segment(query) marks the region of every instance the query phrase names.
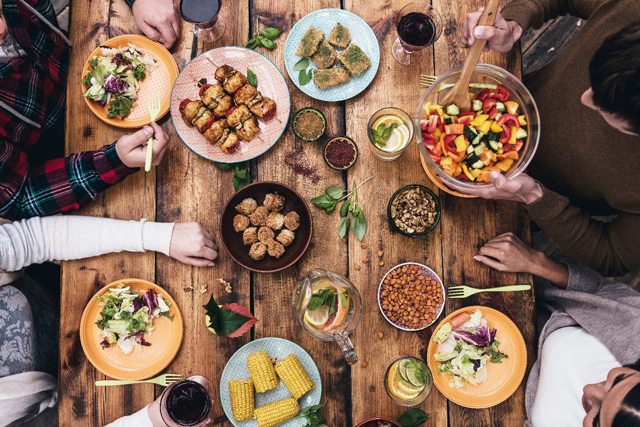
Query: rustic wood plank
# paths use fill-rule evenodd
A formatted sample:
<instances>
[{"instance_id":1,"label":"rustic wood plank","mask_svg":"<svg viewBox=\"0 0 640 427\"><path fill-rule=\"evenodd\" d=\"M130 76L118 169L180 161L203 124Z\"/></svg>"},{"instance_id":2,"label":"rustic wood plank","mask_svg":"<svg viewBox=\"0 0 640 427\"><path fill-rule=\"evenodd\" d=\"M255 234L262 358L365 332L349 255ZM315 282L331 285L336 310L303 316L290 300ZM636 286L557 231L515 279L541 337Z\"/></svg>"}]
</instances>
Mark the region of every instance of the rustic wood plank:
<instances>
[{"instance_id":1,"label":"rustic wood plank","mask_svg":"<svg viewBox=\"0 0 640 427\"><path fill-rule=\"evenodd\" d=\"M323 401L328 400L329 404L322 412L330 426L344 426L353 425L351 418L350 385L350 369L344 360L337 344L318 340L307 334L298 324L292 313L290 299L295 281L313 268L325 268L345 276L347 261L347 250L345 242L339 240L337 233L338 214L326 215L323 211L311 206L313 218L313 238L306 254L297 264L280 274L253 276L254 305L255 315L262 320L255 325L255 338L271 336L286 338L299 344L313 357L320 371L323 385ZM328 169L322 158L321 143L307 143L296 139L289 128L278 143L268 152L257 160L257 181L271 180L281 182L294 188L307 200L324 192L324 188L331 185L344 185L341 173ZM344 133L343 110L340 104L315 101L298 90L286 75L283 57L284 43L291 27L301 18L312 11L330 7L340 8L340 0L325 0L313 2L297 2L293 0L254 0L252 12L253 30L267 26L276 26L284 31L278 41L278 47L272 51L259 50L271 59L285 74L291 92L292 112L309 105L322 110L328 121L327 136ZM317 170L317 179L296 174L292 169L295 164L304 164Z\"/></svg>"},{"instance_id":2,"label":"rustic wood plank","mask_svg":"<svg viewBox=\"0 0 640 427\"><path fill-rule=\"evenodd\" d=\"M582 21L581 19L570 15L564 15L544 24L546 25L545 31L541 32L534 30L529 30L522 38L523 64L523 68L525 75L533 73L554 59L563 49L567 47L580 30Z\"/></svg>"},{"instance_id":3,"label":"rustic wood plank","mask_svg":"<svg viewBox=\"0 0 640 427\"><path fill-rule=\"evenodd\" d=\"M531 276L500 273L474 261L473 257L485 242L504 232L512 231L527 242L531 239L528 221L515 203L507 202L486 201L479 199L464 199L441 193L444 272L445 287L463 284L480 287L487 287L519 283L531 283ZM446 314L466 306L478 304L491 306L507 314L519 327L527 344L529 368L535 358L535 316L533 291L515 294L482 294L466 299L447 299ZM467 50L460 48L458 41L466 14L484 5L482 0L460 2L459 7L451 8L449 1L439 0L433 4L442 14L447 24L442 38L436 45L436 75L464 62ZM449 401L449 424L453 426L463 425L484 426L507 426L522 425L525 419L524 404L525 380L517 392L506 401L490 409L478 410L463 408ZM480 60L503 67L517 76L521 76L521 64L519 52L514 50L505 56L492 51L484 53Z\"/></svg>"},{"instance_id":4,"label":"rustic wood plank","mask_svg":"<svg viewBox=\"0 0 640 427\"><path fill-rule=\"evenodd\" d=\"M84 355L80 346L78 331L82 311L92 295L101 287L113 281L127 277L138 277L153 281L155 257L153 253L141 254L114 254L88 260L65 262L63 266L61 296L63 303L61 314L59 424L103 425L107 421L135 411L146 405L154 396L153 389L147 386L137 387L95 388L94 380L107 378L92 367ZM131 132L106 125L93 115L84 103L79 82L82 68L86 60L95 47L115 35L137 32L129 9L124 2L98 2L91 3L75 2L71 32L72 47L68 91L66 143L66 153L97 149L116 140L121 136ZM155 218L155 172L147 173L137 173L99 197L93 202L79 211L80 214L125 219ZM136 199L135 205L129 202Z\"/></svg>"},{"instance_id":5,"label":"rustic wood plank","mask_svg":"<svg viewBox=\"0 0 640 427\"><path fill-rule=\"evenodd\" d=\"M358 200L368 220L368 231L364 241L366 248L350 233L349 240L349 275L363 295L363 315L360 327L356 331L353 339L362 361L368 362L366 367L356 366L352 371L353 424L374 416L398 416L407 409L396 404L387 396L384 385L384 374L392 358L399 355L420 357L425 355L429 335L402 331L389 324L380 313L377 300L379 282L389 269L400 263L411 261L424 263L442 276L441 242L438 237L439 227L427 236L413 239L392 231L387 215L387 204L394 192L404 185L417 183L438 191L425 174L420 164L418 148L414 141L397 160L390 162L380 161L371 151L367 131L367 120L380 108L391 106L401 108L413 118L424 90L418 84L420 73L434 74L433 47L425 49L425 57L417 66L407 67L400 64L392 57L391 47L398 34L393 24L394 14L407 3L400 0L374 4L361 0L349 0L344 3L346 9L358 14L374 29L380 44L380 68L371 86L361 94L346 102L347 135L353 138L358 144L360 156L357 163L349 172L348 180L350 187L372 175L377 176L358 191ZM435 416L429 423L435 426L447 426L446 399L434 388L431 395L419 408ZM381 267L377 253L380 249L384 252ZM383 332L383 340L378 338L378 332ZM370 262L363 264L363 258L369 258ZM353 267L357 264L362 268L358 271Z\"/></svg>"},{"instance_id":6,"label":"rustic wood plank","mask_svg":"<svg viewBox=\"0 0 640 427\"><path fill-rule=\"evenodd\" d=\"M206 330L204 306L212 293L219 304L234 302L250 309L250 277L248 271L235 264L222 248L219 221L224 204L234 192L231 172L224 172L215 167L213 162L194 153L183 144L177 135L170 119L166 119L163 127L171 136L171 144L164 161L157 169L157 215L158 221L177 222L197 221L210 231L219 247L219 257L214 267L202 268L189 266L162 255L158 255L156 270L158 282L172 294L183 315L185 333L180 352L165 372L180 373L185 377L192 375L203 375L211 381L217 390L222 371L227 361L238 348L250 340L250 333L238 339L218 337ZM225 35L215 43L196 42L197 50L192 53L193 38L193 26L183 21L181 39L177 47L173 49L180 69L194 56L215 47L244 44L248 35L249 13L249 0L224 3L220 13L226 22ZM224 414L218 394L213 396L212 419ZM219 277L229 281L233 287L233 294L227 294L218 281ZM163 387L156 386L156 394L162 393ZM184 290L186 286L194 287L191 291Z\"/></svg>"}]
</instances>

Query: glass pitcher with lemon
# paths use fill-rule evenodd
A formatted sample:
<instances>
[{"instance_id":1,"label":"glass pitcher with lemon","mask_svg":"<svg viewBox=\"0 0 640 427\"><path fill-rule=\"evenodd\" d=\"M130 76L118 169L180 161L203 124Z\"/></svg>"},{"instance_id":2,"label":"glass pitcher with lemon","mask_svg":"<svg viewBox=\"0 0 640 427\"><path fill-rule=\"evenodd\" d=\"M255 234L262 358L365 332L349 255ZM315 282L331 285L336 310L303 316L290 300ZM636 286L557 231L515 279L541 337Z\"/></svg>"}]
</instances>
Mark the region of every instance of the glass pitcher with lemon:
<instances>
[{"instance_id":1,"label":"glass pitcher with lemon","mask_svg":"<svg viewBox=\"0 0 640 427\"><path fill-rule=\"evenodd\" d=\"M382 160L387 161L391 161L397 159L408 146L414 135L414 130L413 123L410 116L402 110L394 107L386 107L373 114L369 121L367 130L373 153Z\"/></svg>"},{"instance_id":2,"label":"glass pitcher with lemon","mask_svg":"<svg viewBox=\"0 0 640 427\"><path fill-rule=\"evenodd\" d=\"M349 336L359 322L362 312L362 305L360 293L349 280L335 273L322 269L314 269L300 279L295 288L293 296L293 310L298 320L305 330L313 336L324 341L330 341L334 340L339 344L345 358L350 365L358 360Z\"/></svg>"}]
</instances>

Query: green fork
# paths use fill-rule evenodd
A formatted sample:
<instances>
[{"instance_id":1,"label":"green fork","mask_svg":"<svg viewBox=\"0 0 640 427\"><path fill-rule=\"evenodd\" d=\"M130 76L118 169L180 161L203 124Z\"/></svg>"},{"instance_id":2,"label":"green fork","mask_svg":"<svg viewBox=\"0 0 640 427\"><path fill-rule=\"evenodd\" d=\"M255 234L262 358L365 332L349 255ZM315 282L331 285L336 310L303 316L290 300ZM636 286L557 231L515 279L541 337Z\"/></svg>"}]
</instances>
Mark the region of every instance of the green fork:
<instances>
[{"instance_id":1,"label":"green fork","mask_svg":"<svg viewBox=\"0 0 640 427\"><path fill-rule=\"evenodd\" d=\"M467 286L462 285L460 286L452 286L447 289L447 291L449 298L465 298L481 292L502 292L523 291L530 290L532 286L528 285L515 285L482 289L479 289Z\"/></svg>"},{"instance_id":2,"label":"green fork","mask_svg":"<svg viewBox=\"0 0 640 427\"><path fill-rule=\"evenodd\" d=\"M145 383L152 383L157 384L162 386L166 386L182 379L182 374L165 374L151 379L134 381L114 380L99 380L95 382L95 386L115 386L132 384Z\"/></svg>"},{"instance_id":3,"label":"green fork","mask_svg":"<svg viewBox=\"0 0 640 427\"><path fill-rule=\"evenodd\" d=\"M424 86L429 87L435 82L438 76L433 75L421 74L419 79L419 83ZM481 89L487 88L492 90L496 90L496 85L492 84L476 83L470 83L469 86L470 88ZM442 90L450 88L454 86L454 84L441 84L437 91L442 91Z\"/></svg>"},{"instance_id":4,"label":"green fork","mask_svg":"<svg viewBox=\"0 0 640 427\"><path fill-rule=\"evenodd\" d=\"M159 114L161 109L161 104L160 97L156 92L149 98L149 111L151 122L155 122ZM152 159L153 151L153 143L155 137L151 136L148 141L146 157L145 164L145 171L149 172L151 168Z\"/></svg>"}]
</instances>

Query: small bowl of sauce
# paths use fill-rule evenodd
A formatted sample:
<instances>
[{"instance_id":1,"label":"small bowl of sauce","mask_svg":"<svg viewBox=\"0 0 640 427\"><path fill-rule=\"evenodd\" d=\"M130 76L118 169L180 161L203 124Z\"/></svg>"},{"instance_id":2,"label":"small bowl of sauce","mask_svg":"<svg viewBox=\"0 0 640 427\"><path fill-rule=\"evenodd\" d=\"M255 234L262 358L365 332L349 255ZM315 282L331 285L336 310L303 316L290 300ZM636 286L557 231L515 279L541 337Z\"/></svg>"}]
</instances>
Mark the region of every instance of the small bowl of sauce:
<instances>
[{"instance_id":1,"label":"small bowl of sauce","mask_svg":"<svg viewBox=\"0 0 640 427\"><path fill-rule=\"evenodd\" d=\"M323 151L323 156L325 161L330 168L341 171L346 170L355 164L358 156L358 149L356 144L351 138L344 136L337 136L328 140L325 145Z\"/></svg>"},{"instance_id":2,"label":"small bowl of sauce","mask_svg":"<svg viewBox=\"0 0 640 427\"><path fill-rule=\"evenodd\" d=\"M306 107L295 112L292 124L292 129L297 137L306 142L315 142L323 136L326 130L327 126L326 118L322 112L312 107Z\"/></svg>"}]
</instances>

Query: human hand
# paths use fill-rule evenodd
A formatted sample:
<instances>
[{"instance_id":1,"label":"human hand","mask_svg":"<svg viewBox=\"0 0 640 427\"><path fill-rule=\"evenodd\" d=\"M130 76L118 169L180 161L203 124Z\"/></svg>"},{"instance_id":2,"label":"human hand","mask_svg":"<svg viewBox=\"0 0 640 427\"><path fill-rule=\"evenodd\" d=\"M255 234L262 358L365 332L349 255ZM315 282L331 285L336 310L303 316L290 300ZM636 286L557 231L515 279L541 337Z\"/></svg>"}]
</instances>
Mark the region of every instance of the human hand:
<instances>
[{"instance_id":1,"label":"human hand","mask_svg":"<svg viewBox=\"0 0 640 427\"><path fill-rule=\"evenodd\" d=\"M195 222L189 223L179 223L175 224L172 235L170 245L169 255L173 258L184 263L202 267L214 266L213 260L217 259L217 247L213 240L212 235L201 225Z\"/></svg>"},{"instance_id":2,"label":"human hand","mask_svg":"<svg viewBox=\"0 0 640 427\"><path fill-rule=\"evenodd\" d=\"M485 199L493 199L514 201L529 204L539 200L542 196L542 187L532 178L526 174L522 174L509 180L499 172L493 171L489 174L492 180L493 186L483 186L476 189L471 189L447 182L442 181L449 187L461 193L475 195Z\"/></svg>"},{"instance_id":3,"label":"human hand","mask_svg":"<svg viewBox=\"0 0 640 427\"><path fill-rule=\"evenodd\" d=\"M173 0L136 0L132 6L132 10L135 21L138 27L147 37L164 45L167 49L171 48L180 35L180 23L173 4Z\"/></svg>"},{"instance_id":4,"label":"human hand","mask_svg":"<svg viewBox=\"0 0 640 427\"><path fill-rule=\"evenodd\" d=\"M508 272L524 272L533 273L535 269L533 267L541 256L544 256L541 252L537 251L526 245L516 236L513 233L509 232L500 235L487 242L480 250L478 255L474 256L475 260L499 271Z\"/></svg>"},{"instance_id":5,"label":"human hand","mask_svg":"<svg viewBox=\"0 0 640 427\"><path fill-rule=\"evenodd\" d=\"M145 126L140 130L132 134L121 137L116 144L116 151L120 159L127 167L132 168L144 167L146 158L147 142L150 137L154 135L153 154L152 165L157 166L162 160L168 146L168 137L159 125L152 121L151 126Z\"/></svg>"},{"instance_id":6,"label":"human hand","mask_svg":"<svg viewBox=\"0 0 640 427\"><path fill-rule=\"evenodd\" d=\"M476 39L487 40L485 51L492 49L498 52L506 52L510 51L515 43L522 36L523 30L521 26L515 21L508 21L498 12L495 22L493 26L479 26L477 25L484 8L480 8L479 10L468 14L464 24L460 42L463 47L467 48L474 44Z\"/></svg>"}]
</instances>

